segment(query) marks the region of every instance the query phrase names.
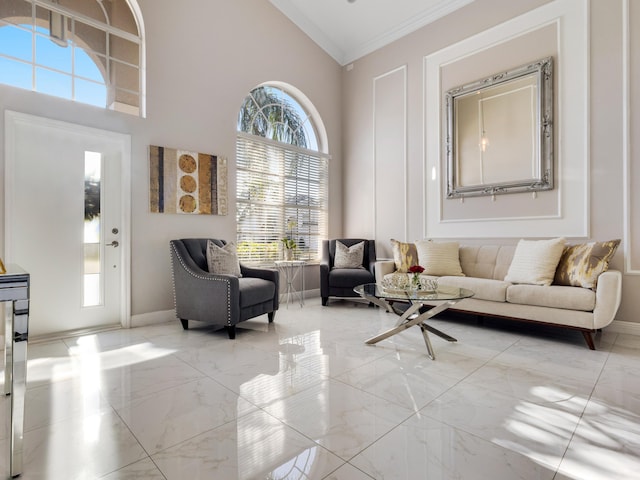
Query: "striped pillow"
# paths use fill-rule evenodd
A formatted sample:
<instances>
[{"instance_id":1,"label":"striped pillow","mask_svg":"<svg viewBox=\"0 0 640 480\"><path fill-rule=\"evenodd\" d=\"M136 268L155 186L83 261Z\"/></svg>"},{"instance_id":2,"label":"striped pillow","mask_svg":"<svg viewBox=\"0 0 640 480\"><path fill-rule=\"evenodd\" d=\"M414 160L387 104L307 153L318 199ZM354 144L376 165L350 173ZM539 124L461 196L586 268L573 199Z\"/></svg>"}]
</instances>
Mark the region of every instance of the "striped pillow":
<instances>
[{"instance_id":1,"label":"striped pillow","mask_svg":"<svg viewBox=\"0 0 640 480\"><path fill-rule=\"evenodd\" d=\"M544 285L547 286L552 283L556 270L564 249L565 241L564 237L555 239L531 241L527 240L520 240L518 244L508 271L504 279L507 282L522 284Z\"/></svg>"},{"instance_id":2,"label":"striped pillow","mask_svg":"<svg viewBox=\"0 0 640 480\"><path fill-rule=\"evenodd\" d=\"M424 273L429 275L440 276L465 276L460 265L459 254L459 242L447 242L417 241L416 245L419 262L425 269Z\"/></svg>"}]
</instances>

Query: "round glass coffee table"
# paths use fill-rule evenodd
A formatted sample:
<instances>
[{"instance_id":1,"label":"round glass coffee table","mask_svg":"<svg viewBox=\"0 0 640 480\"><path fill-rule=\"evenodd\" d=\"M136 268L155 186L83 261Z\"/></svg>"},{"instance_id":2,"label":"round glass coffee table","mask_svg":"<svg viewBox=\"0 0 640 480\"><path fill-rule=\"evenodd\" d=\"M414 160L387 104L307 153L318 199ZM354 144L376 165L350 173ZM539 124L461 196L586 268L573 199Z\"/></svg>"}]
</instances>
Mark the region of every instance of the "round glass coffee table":
<instances>
[{"instance_id":1,"label":"round glass coffee table","mask_svg":"<svg viewBox=\"0 0 640 480\"><path fill-rule=\"evenodd\" d=\"M357 286L353 290L363 298L372 303L401 316L394 327L366 341L365 344L375 344L413 326L420 326L429 357L435 361L435 354L429 338L428 331L450 342L456 342L456 339L425 323L429 319L454 305L461 300L474 296L474 292L468 289L439 285L437 289L432 291L408 289L387 289L378 284L372 283ZM392 303L401 302L409 305L404 313L392 307ZM421 307L436 304L428 310L420 312Z\"/></svg>"}]
</instances>

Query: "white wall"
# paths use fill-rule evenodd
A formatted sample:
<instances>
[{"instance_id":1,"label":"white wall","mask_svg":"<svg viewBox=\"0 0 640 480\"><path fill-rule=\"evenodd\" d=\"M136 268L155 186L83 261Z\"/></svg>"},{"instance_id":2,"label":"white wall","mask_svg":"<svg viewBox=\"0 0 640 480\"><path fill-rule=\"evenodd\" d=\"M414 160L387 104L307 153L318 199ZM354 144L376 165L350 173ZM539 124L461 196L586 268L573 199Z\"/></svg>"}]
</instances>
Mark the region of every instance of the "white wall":
<instances>
[{"instance_id":1,"label":"white wall","mask_svg":"<svg viewBox=\"0 0 640 480\"><path fill-rule=\"evenodd\" d=\"M332 159L330 169L330 232L341 233L341 151L342 139L341 116L341 71L337 63L314 43L268 2L260 0L229 1L225 0L138 0L143 15L146 33L147 118L142 119L0 85L0 111L8 109L132 135L132 256L132 315L173 309L168 242L174 238L202 236L235 239L235 141L237 114L243 99L254 86L269 81L285 82L302 91L316 107L326 127ZM229 214L225 216L190 216L149 213L148 148L149 144L181 148L224 156L229 159ZM0 172L4 171L4 115L0 119ZM0 208L0 238L4 239L3 204ZM0 203L4 198L4 181L0 181Z\"/></svg>"},{"instance_id":2,"label":"white wall","mask_svg":"<svg viewBox=\"0 0 640 480\"><path fill-rule=\"evenodd\" d=\"M538 8L553 5L547 0L477 0L469 5L355 62L344 72L344 145L343 154L345 171L343 219L345 236L376 237L379 256L391 255L389 237L411 241L430 235L427 226L439 225L441 210L429 196L430 169L426 168L434 141L428 134L433 127L431 105L425 98L434 82L441 80L424 69L424 59L437 57L439 53L474 36L498 29L515 19L530 18ZM576 90L576 82L586 84L584 126L573 142L582 148L572 147L563 129L572 126L571 110L560 112L557 143L562 161L572 162L578 175L562 174L558 180L557 193L561 195L559 226L578 226L569 230L579 232L568 241L577 242L622 238L623 242L612 263L612 267L624 271L623 297L617 320L627 322L639 322L640 298L634 293L640 290L640 193L640 124L637 113L640 109L640 7L635 0L572 0L573 4L585 4L588 13L582 29L587 35L573 42L576 47L564 52L560 42L557 61L561 62L587 51L587 70L583 77L570 82L566 73L560 75L557 86L560 104ZM404 182L397 181L397 161L386 162L375 155L375 148L379 141L374 119L385 114L385 105L376 100L374 93L380 77L399 68L407 71L406 87L400 86L392 94L397 101L406 101L406 138L395 140L396 151L386 155L391 158L400 157L406 148L407 172ZM533 216L523 221L523 233L497 234L490 222L470 220L452 238L462 238L465 243L516 243L520 235L553 236L560 230ZM524 27L506 42L512 47L508 54L525 62L531 60L529 50L518 44L516 37L529 31ZM395 235L389 235L379 224L387 222L393 225L406 216L408 225L405 233L400 227ZM378 179L388 176L394 179L396 193L375 189ZM384 202L393 203L394 209L380 209L369 215L362 215L366 205L378 205ZM564 41L568 31L561 30L558 42ZM566 195L569 191L586 192L576 197ZM371 180L363 179L362 172L371 172ZM506 202L512 195L505 195L495 200ZM571 209L565 208L567 201L573 202ZM396 107L389 114L397 117ZM628 27L630 40L624 36ZM436 227L437 237L444 237ZM409 198L405 205L403 193ZM375 236L383 230L385 236ZM385 104L394 105L390 99Z\"/></svg>"}]
</instances>

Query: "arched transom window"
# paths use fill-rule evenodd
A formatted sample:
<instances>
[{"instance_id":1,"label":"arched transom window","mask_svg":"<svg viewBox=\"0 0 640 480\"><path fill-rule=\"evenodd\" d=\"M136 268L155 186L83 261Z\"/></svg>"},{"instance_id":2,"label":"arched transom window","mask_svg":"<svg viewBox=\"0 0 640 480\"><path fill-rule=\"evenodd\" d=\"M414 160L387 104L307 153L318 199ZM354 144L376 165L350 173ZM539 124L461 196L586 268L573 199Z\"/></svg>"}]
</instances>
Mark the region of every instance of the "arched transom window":
<instances>
[{"instance_id":1,"label":"arched transom window","mask_svg":"<svg viewBox=\"0 0 640 480\"><path fill-rule=\"evenodd\" d=\"M0 82L6 84L119 111L140 115L144 115L144 84L143 65L144 51L141 16L134 0L1 0L0 5Z\"/></svg>"},{"instance_id":2,"label":"arched transom window","mask_svg":"<svg viewBox=\"0 0 640 480\"><path fill-rule=\"evenodd\" d=\"M319 261L321 240L327 237L328 187L328 155L321 152L318 132L321 127L319 118L311 113L314 109L306 99L297 100L303 95L294 96L281 86L263 85L253 89L244 100L238 118L237 159L237 238L239 255L242 260L254 263L268 263L282 258L285 245L295 245L294 256L298 259Z\"/></svg>"}]
</instances>

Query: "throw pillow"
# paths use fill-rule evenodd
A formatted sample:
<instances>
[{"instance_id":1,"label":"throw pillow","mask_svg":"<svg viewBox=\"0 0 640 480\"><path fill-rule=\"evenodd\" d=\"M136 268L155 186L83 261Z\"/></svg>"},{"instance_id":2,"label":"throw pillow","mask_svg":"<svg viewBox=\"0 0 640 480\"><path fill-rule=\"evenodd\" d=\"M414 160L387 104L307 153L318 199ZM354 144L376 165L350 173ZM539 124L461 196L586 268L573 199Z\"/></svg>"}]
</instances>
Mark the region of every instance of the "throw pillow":
<instances>
[{"instance_id":1,"label":"throw pillow","mask_svg":"<svg viewBox=\"0 0 640 480\"><path fill-rule=\"evenodd\" d=\"M339 241L336 241L336 247L334 263L334 268L339 269L347 268L352 269L356 268L363 269L364 245L364 241L353 245L351 247L347 247Z\"/></svg>"},{"instance_id":2,"label":"throw pillow","mask_svg":"<svg viewBox=\"0 0 640 480\"><path fill-rule=\"evenodd\" d=\"M565 238L557 238L555 239L531 241L527 240L520 240L517 246L510 266L504 280L513 283L541 285L550 285L553 281L556 269L561 258L565 243Z\"/></svg>"},{"instance_id":3,"label":"throw pillow","mask_svg":"<svg viewBox=\"0 0 640 480\"><path fill-rule=\"evenodd\" d=\"M603 242L592 242L584 244L572 245L565 247L555 274L554 283L560 285L575 286L579 286L584 288L595 289L599 275L607 270L611 259L615 253L621 241L620 239Z\"/></svg>"},{"instance_id":4,"label":"throw pillow","mask_svg":"<svg viewBox=\"0 0 640 480\"><path fill-rule=\"evenodd\" d=\"M418 264L418 258L416 246L414 243L404 243L391 238L391 241L396 272L401 273L407 273L410 267Z\"/></svg>"},{"instance_id":5,"label":"throw pillow","mask_svg":"<svg viewBox=\"0 0 640 480\"><path fill-rule=\"evenodd\" d=\"M436 276L465 276L460 265L459 254L459 242L454 242L417 241L416 246L419 264L425 268L424 274Z\"/></svg>"},{"instance_id":6,"label":"throw pillow","mask_svg":"<svg viewBox=\"0 0 640 480\"><path fill-rule=\"evenodd\" d=\"M209 272L216 274L226 274L238 277L242 277L238 258L237 254L236 245L232 242L227 243L223 248L208 240L207 246L206 255Z\"/></svg>"}]
</instances>

